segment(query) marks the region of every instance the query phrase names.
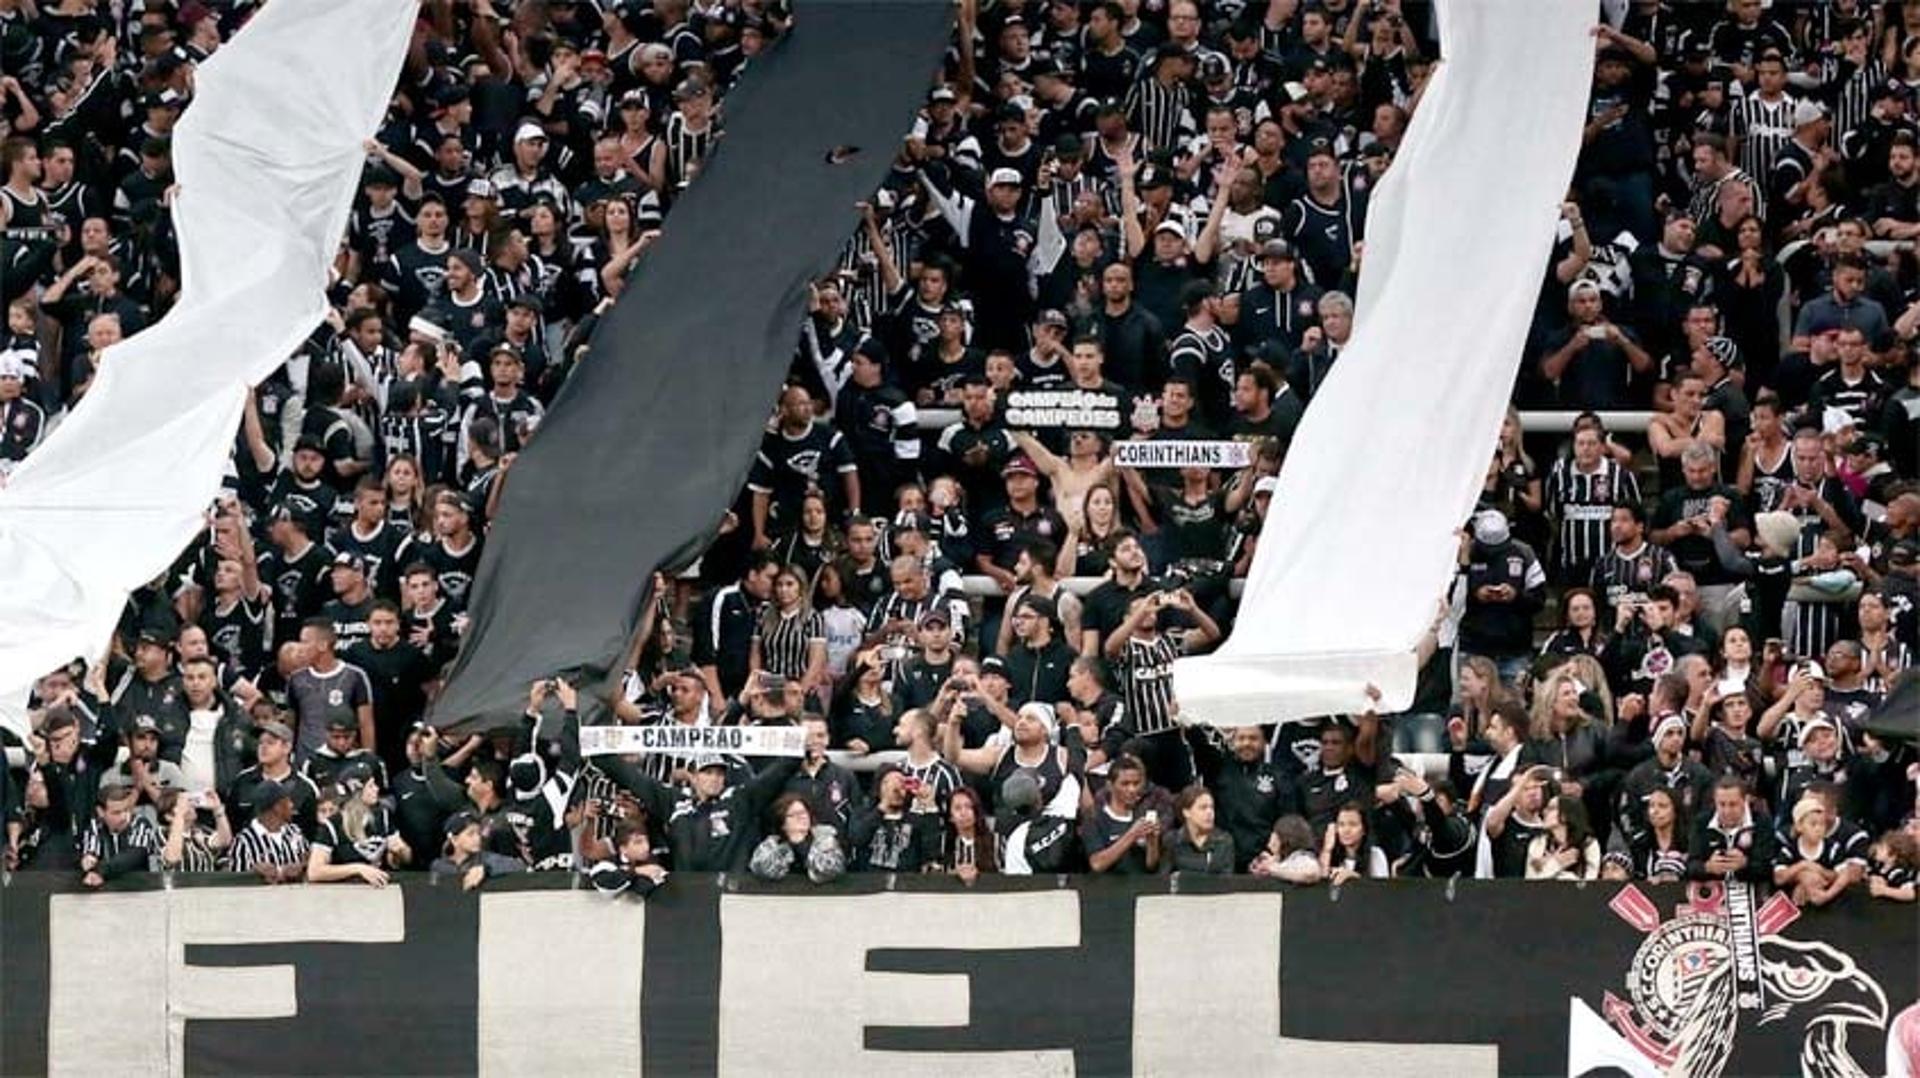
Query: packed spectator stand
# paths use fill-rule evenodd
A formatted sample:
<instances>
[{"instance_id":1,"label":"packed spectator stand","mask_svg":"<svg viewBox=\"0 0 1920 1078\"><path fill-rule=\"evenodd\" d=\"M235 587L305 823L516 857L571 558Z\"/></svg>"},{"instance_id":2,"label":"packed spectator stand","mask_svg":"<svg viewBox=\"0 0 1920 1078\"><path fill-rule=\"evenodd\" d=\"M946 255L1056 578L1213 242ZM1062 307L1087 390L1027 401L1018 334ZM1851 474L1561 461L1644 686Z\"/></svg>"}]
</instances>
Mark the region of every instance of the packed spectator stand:
<instances>
[{"instance_id":1,"label":"packed spectator stand","mask_svg":"<svg viewBox=\"0 0 1920 1078\"><path fill-rule=\"evenodd\" d=\"M680 870L829 880L846 872L1252 873L1299 885L1401 876L1749 880L1822 905L1853 887L1912 902L1920 859L1915 747L1866 728L1920 656L1920 124L1920 3L1606 4L1584 145L1547 266L1533 327L1451 589L1440 596L1411 709L1224 730L1180 710L1170 667L1226 638L1290 439L1352 336L1369 192L1390 167L1436 60L1428 5L1390 0L961 2L947 60L834 270L819 281L745 489L697 564L666 568L622 694L602 707L561 678L530 686L526 720L485 734L446 736L426 722L510 469L686 188L724 143L726 93L796 21L782 0L429 0L340 247L328 321L253 394L207 534L131 602L112 650L47 674L0 777L8 869L69 872L95 887L131 872L242 872L276 882L386 881L417 870L471 889L504 872L576 871L605 892L646 894ZM250 0L0 0L4 350L0 352L0 470L23 460L83 397L106 348L162 317L177 289L168 134L192 101L194 68L246 21ZM582 755L580 717L627 724L804 727L805 756ZM1246 468L1134 468L1114 462L1117 442L1248 442Z\"/></svg>"}]
</instances>

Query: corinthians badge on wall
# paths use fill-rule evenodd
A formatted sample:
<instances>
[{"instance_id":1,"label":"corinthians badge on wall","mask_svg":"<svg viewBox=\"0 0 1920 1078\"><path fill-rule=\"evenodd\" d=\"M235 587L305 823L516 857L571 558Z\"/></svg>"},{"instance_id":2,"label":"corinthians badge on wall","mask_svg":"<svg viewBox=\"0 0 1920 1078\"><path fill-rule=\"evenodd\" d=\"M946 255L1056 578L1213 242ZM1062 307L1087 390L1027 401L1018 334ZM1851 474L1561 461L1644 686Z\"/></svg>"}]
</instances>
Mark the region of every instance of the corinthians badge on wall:
<instances>
[{"instance_id":1,"label":"corinthians badge on wall","mask_svg":"<svg viewBox=\"0 0 1920 1078\"><path fill-rule=\"evenodd\" d=\"M1876 1067L1861 1060L1862 1040L1877 1044L1887 1025L1889 1007L1881 986L1848 954L1823 942L1787 938L1782 934L1802 913L1786 895L1776 893L1759 906L1746 883L1693 884L1672 917L1663 920L1654 902L1635 886L1624 887L1609 904L1613 912L1645 935L1624 973L1626 999L1606 990L1602 1003L1603 1024L1583 1001L1574 999L1569 1034L1569 1074L1580 1074L1599 1066L1617 1067L1639 1077L1666 1074L1716 1078L1725 1071L1742 1029L1787 1022L1800 1030L1802 1074L1818 1078L1875 1073ZM1872 1034L1849 1042L1852 1034Z\"/></svg>"}]
</instances>

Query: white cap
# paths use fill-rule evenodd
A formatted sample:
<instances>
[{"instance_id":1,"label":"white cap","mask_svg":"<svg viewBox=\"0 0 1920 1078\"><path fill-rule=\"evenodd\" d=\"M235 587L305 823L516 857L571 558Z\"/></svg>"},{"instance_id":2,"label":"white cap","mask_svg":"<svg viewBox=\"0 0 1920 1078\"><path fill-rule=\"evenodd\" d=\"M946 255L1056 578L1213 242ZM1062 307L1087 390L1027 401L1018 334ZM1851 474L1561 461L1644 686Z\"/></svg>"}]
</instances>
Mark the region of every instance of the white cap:
<instances>
[{"instance_id":1,"label":"white cap","mask_svg":"<svg viewBox=\"0 0 1920 1078\"><path fill-rule=\"evenodd\" d=\"M1178 221L1170 218L1162 220L1155 228L1153 232L1171 232L1185 239L1187 235L1184 225Z\"/></svg>"},{"instance_id":2,"label":"white cap","mask_svg":"<svg viewBox=\"0 0 1920 1078\"><path fill-rule=\"evenodd\" d=\"M1823 729L1838 734L1838 729L1832 720L1822 713L1802 725L1798 733L1798 744L1803 750L1813 733Z\"/></svg>"},{"instance_id":3,"label":"white cap","mask_svg":"<svg viewBox=\"0 0 1920 1078\"><path fill-rule=\"evenodd\" d=\"M1795 105L1792 115L1792 124L1796 128L1814 123L1827 116L1825 108L1817 102L1810 100L1802 100Z\"/></svg>"},{"instance_id":4,"label":"white cap","mask_svg":"<svg viewBox=\"0 0 1920 1078\"><path fill-rule=\"evenodd\" d=\"M1020 716L1031 718L1040 723L1046 732L1047 740L1051 742L1057 739L1058 718L1053 705L1035 701L1021 706L1018 712Z\"/></svg>"},{"instance_id":5,"label":"white cap","mask_svg":"<svg viewBox=\"0 0 1920 1078\"><path fill-rule=\"evenodd\" d=\"M1825 682L1829 680L1827 675L1819 662L1811 660L1806 660L1797 665L1793 673L1797 676Z\"/></svg>"},{"instance_id":6,"label":"white cap","mask_svg":"<svg viewBox=\"0 0 1920 1078\"><path fill-rule=\"evenodd\" d=\"M11 350L4 352L0 352L0 379L25 380L30 374L33 368L15 351Z\"/></svg>"},{"instance_id":7,"label":"white cap","mask_svg":"<svg viewBox=\"0 0 1920 1078\"><path fill-rule=\"evenodd\" d=\"M547 140L548 136L543 127L531 121L523 121L516 131L514 139L515 143L536 140Z\"/></svg>"},{"instance_id":8,"label":"white cap","mask_svg":"<svg viewBox=\"0 0 1920 1078\"><path fill-rule=\"evenodd\" d=\"M1822 412L1822 428L1824 434L1836 434L1857 424L1855 417L1845 409L1829 406Z\"/></svg>"},{"instance_id":9,"label":"white cap","mask_svg":"<svg viewBox=\"0 0 1920 1078\"><path fill-rule=\"evenodd\" d=\"M988 186L997 186L1006 185L1021 186L1024 182L1022 175L1018 170L1008 167L1001 167L992 171L988 178Z\"/></svg>"},{"instance_id":10,"label":"white cap","mask_svg":"<svg viewBox=\"0 0 1920 1078\"><path fill-rule=\"evenodd\" d=\"M443 342L447 339L447 331L442 327L419 315L415 315L409 320L408 331L410 336L419 336L437 344Z\"/></svg>"},{"instance_id":11,"label":"white cap","mask_svg":"<svg viewBox=\"0 0 1920 1078\"><path fill-rule=\"evenodd\" d=\"M1509 521L1498 509L1486 509L1476 514L1473 519L1473 535L1476 540L1488 546L1497 546L1507 541L1511 536Z\"/></svg>"},{"instance_id":12,"label":"white cap","mask_svg":"<svg viewBox=\"0 0 1920 1078\"><path fill-rule=\"evenodd\" d=\"M1277 476L1263 476L1256 480L1253 491L1255 496L1264 494L1271 495L1277 491L1278 481Z\"/></svg>"}]
</instances>

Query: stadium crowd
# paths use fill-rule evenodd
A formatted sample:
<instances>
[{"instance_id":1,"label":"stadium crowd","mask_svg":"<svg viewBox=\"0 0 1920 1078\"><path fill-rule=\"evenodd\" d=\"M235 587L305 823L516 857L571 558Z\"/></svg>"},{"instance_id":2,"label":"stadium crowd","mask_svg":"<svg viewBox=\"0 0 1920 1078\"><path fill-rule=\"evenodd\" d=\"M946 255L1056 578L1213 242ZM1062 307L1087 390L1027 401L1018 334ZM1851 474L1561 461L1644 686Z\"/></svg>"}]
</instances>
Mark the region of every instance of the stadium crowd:
<instances>
[{"instance_id":1,"label":"stadium crowd","mask_svg":"<svg viewBox=\"0 0 1920 1078\"><path fill-rule=\"evenodd\" d=\"M1438 608L1413 709L1225 731L1179 709L1170 666L1226 636L1293 431L1350 340L1370 189L1391 166L1435 61L1428 6L1399 0L963 0L945 65L834 272L821 279L745 490L697 566L668 578L621 694L603 708L560 679L531 686L526 720L482 735L444 736L425 722L510 468L687 186L724 142L726 92L794 22L783 0L428 0L340 247L328 321L254 393L205 536L132 600L112 650L47 674L0 778L8 868L74 872L90 886L151 869L375 884L420 869L471 888L502 872L579 870L605 891L650 891L672 870L831 878L845 872L1253 873L1297 884L1395 876L1755 880L1819 905L1854 887L1911 902L1919 859L1914 745L1866 729L1920 650L1920 125L1920 3L1615 3L1597 25L1591 114L1544 280L1514 391L1516 409L1581 412L1569 434L1529 430L1516 410L1490 452L1482 506L1460 531L1460 572ZM0 0L5 336L0 362L0 465L13 467L81 400L106 349L163 316L178 288L169 135L193 98L193 72L257 7L249 0ZM805 756L581 755L581 714L626 724L804 726ZM1115 462L1118 443L1246 441L1245 468L1135 468ZM1601 414L1651 412L1646 430L1609 430Z\"/></svg>"}]
</instances>

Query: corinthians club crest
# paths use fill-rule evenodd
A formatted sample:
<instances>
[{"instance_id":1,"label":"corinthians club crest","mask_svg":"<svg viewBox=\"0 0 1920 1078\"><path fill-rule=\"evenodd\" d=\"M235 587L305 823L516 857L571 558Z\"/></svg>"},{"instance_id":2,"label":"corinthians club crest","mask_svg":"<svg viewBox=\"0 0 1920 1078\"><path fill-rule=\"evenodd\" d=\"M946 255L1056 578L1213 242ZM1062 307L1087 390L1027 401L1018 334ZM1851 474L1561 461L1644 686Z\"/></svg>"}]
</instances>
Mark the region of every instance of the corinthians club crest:
<instances>
[{"instance_id":1,"label":"corinthians club crest","mask_svg":"<svg viewBox=\"0 0 1920 1078\"><path fill-rule=\"evenodd\" d=\"M1715 1078L1725 1071L1741 1029L1786 1022L1801 1029L1799 1071L1810 1078L1838 1078L1875 1072L1856 1055L1865 1045L1850 1042L1850 1033L1861 1032L1875 1042L1886 1028L1890 1011L1883 989L1847 954L1823 942L1790 939L1780 934L1802 914L1787 896L1777 893L1757 907L1750 887L1737 882L1691 885L1686 900L1664 921L1653 901L1635 886L1624 887L1609 904L1614 913L1646 935L1625 972L1626 1000L1607 990L1600 1007L1610 1032L1581 1019L1592 1012L1576 999L1570 1033L1569 1073L1580 1074L1595 1066L1615 1066L1637 1075L1663 1074Z\"/></svg>"}]
</instances>

